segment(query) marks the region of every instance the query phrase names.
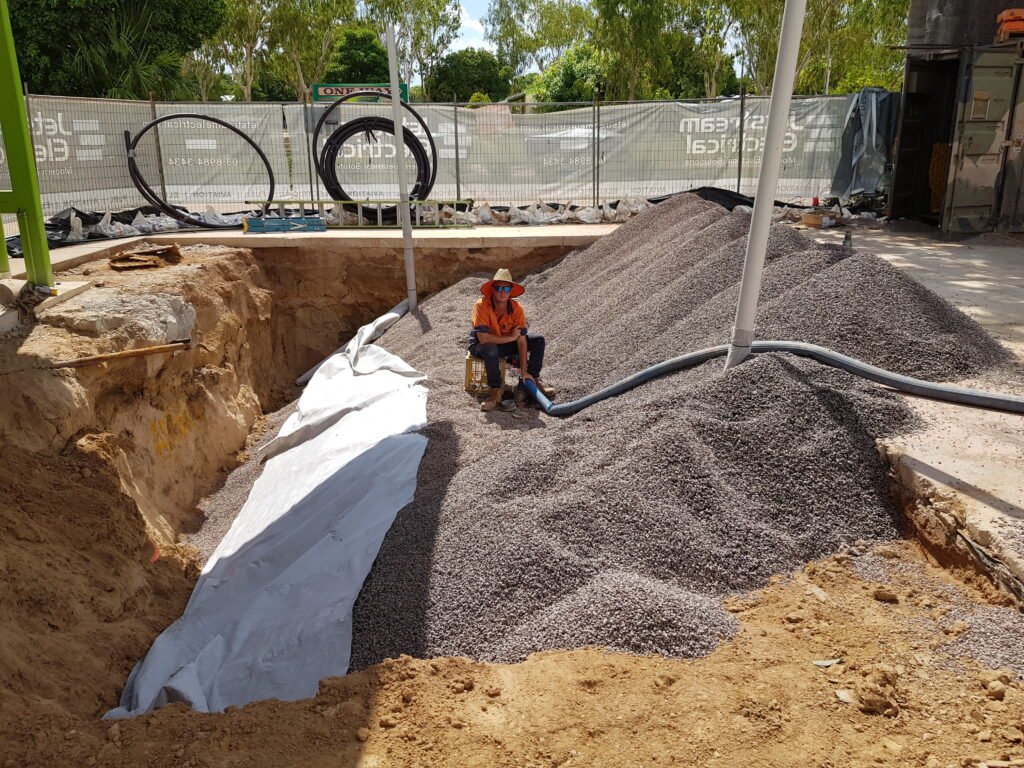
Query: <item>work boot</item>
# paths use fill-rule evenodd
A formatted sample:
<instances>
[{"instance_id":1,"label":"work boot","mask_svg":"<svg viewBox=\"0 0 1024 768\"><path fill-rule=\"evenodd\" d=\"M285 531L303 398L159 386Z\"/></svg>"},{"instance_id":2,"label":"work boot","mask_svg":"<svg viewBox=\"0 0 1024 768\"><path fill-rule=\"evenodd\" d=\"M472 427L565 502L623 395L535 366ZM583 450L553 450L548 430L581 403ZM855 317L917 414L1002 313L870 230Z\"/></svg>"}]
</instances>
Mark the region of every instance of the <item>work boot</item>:
<instances>
[{"instance_id":1,"label":"work boot","mask_svg":"<svg viewBox=\"0 0 1024 768\"><path fill-rule=\"evenodd\" d=\"M550 400L557 394L555 389L545 384L539 377L535 377L534 381L537 387L538 391Z\"/></svg>"},{"instance_id":2,"label":"work boot","mask_svg":"<svg viewBox=\"0 0 1024 768\"><path fill-rule=\"evenodd\" d=\"M487 412L496 410L500 405L503 394L503 388L500 387L496 388L491 388L488 398L481 403L481 410Z\"/></svg>"}]
</instances>

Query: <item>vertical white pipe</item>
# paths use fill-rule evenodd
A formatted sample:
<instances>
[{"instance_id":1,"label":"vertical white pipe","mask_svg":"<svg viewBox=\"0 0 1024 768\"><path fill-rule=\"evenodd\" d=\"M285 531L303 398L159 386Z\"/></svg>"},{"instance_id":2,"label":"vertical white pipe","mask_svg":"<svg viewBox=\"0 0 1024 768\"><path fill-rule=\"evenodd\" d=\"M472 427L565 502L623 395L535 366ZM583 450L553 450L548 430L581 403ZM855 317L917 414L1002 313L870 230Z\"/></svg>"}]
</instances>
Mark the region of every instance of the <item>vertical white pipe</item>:
<instances>
[{"instance_id":1,"label":"vertical white pipe","mask_svg":"<svg viewBox=\"0 0 1024 768\"><path fill-rule=\"evenodd\" d=\"M749 354L754 338L754 323L781 161L794 83L802 29L806 10L806 0L786 0L782 23L764 147L747 245L739 299L725 368L728 369L742 362Z\"/></svg>"},{"instance_id":2,"label":"vertical white pipe","mask_svg":"<svg viewBox=\"0 0 1024 768\"><path fill-rule=\"evenodd\" d=\"M388 51L392 112L394 127L394 142L396 150L396 163L399 191L398 216L402 226L409 312L415 312L417 307L417 297L414 255L405 163L405 148L402 121L403 109L400 102L400 81L398 71L394 25L388 25L386 34Z\"/></svg>"}]
</instances>

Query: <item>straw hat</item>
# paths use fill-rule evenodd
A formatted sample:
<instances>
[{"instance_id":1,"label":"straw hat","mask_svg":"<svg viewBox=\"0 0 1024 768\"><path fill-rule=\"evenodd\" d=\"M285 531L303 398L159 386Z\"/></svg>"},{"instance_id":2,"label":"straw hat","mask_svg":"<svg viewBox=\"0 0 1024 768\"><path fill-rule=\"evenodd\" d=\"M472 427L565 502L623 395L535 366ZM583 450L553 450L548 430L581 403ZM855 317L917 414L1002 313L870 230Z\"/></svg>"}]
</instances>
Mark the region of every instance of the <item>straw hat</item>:
<instances>
[{"instance_id":1,"label":"straw hat","mask_svg":"<svg viewBox=\"0 0 1024 768\"><path fill-rule=\"evenodd\" d=\"M497 271L492 279L484 283L480 289L483 295L490 298L493 291L493 284L496 282L507 282L512 284L512 290L510 296L513 298L520 296L525 292L525 288L520 284L516 283L512 278L511 272L507 269L502 268Z\"/></svg>"}]
</instances>

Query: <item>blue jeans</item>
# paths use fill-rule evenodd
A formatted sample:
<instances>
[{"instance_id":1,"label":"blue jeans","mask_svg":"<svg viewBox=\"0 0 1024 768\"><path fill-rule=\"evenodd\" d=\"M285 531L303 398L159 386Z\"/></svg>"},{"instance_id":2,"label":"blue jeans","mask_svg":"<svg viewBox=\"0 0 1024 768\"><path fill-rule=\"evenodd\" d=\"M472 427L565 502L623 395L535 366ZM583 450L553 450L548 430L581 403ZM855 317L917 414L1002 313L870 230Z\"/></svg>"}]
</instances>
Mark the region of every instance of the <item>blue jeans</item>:
<instances>
[{"instance_id":1,"label":"blue jeans","mask_svg":"<svg viewBox=\"0 0 1024 768\"><path fill-rule=\"evenodd\" d=\"M488 387L498 388L503 386L500 373L499 358L505 358L518 357L518 342L511 342L502 344L486 343L481 343L474 341L470 346L469 350L472 355L482 358L486 367ZM535 378L539 377L542 369L545 346L545 341L543 335L527 335L528 362L526 368L527 372Z\"/></svg>"}]
</instances>

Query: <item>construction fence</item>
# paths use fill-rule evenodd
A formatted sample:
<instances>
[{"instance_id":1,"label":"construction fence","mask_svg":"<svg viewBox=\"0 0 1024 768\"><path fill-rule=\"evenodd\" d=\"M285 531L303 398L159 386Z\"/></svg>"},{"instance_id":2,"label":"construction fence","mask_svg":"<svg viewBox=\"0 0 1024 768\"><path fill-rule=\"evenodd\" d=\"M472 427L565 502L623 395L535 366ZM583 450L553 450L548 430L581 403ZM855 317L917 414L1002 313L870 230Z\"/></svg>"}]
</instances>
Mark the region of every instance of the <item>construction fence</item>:
<instances>
[{"instance_id":1,"label":"construction fence","mask_svg":"<svg viewBox=\"0 0 1024 768\"><path fill-rule=\"evenodd\" d=\"M539 201L588 205L632 197L653 197L709 184L753 194L764 142L769 100L765 96L711 100L543 105L544 112L529 112L521 105L496 104L473 108L463 104L415 104L436 143L438 166L432 199L466 199L498 205L523 205ZM69 207L95 211L120 210L146 204L128 176L125 135L134 136L156 117L179 115L146 132L135 156L145 180L170 203L194 210L238 210L269 195L269 177L262 161L246 140L201 116L219 117L244 132L263 150L274 173L276 200L315 200L327 197L313 165L313 129L328 104L272 103L171 103L28 95L28 112L35 146L44 214L49 216ZM853 111L854 95L794 98L786 135L779 199L828 196L843 155L843 132ZM396 199L395 148L391 135L359 133L344 143L333 162L339 181L352 198ZM319 137L317 152L336 126L356 117L374 114L390 118L388 103L347 103L334 110ZM427 136L410 114L405 125L425 145ZM6 160L0 144L0 188L9 187ZM407 149L403 155L413 174L415 165Z\"/></svg>"}]
</instances>

